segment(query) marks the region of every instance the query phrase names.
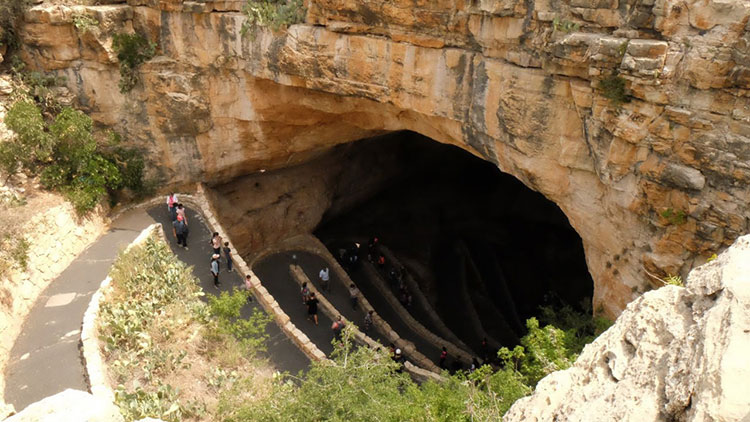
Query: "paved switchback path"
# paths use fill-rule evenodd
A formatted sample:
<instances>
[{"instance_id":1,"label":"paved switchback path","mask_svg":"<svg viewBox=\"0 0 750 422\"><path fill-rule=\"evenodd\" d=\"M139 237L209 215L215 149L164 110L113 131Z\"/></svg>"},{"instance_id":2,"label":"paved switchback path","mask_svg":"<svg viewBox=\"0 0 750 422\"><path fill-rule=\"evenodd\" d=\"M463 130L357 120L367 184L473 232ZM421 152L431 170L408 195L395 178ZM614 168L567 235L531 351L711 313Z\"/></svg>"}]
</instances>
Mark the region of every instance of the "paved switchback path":
<instances>
[{"instance_id":1,"label":"paved switchback path","mask_svg":"<svg viewBox=\"0 0 750 422\"><path fill-rule=\"evenodd\" d=\"M91 245L72 262L70 266L43 291L32 308L12 349L5 374L5 400L20 411L30 404L69 388L87 390L79 347L81 323L91 297L106 276L118 253L149 225L158 222L164 226L169 245L180 259L193 266L193 274L199 279L204 292L216 294L220 292L213 285L212 277L209 272L211 249L208 243L210 232L202 218L192 209L187 210L190 230L189 251L178 247L171 233L171 223L164 204L145 209L141 207L128 211L113 221L108 231ZM310 361L283 333L275 323L270 323L267 330L270 336L268 344L269 357L277 369L294 373L306 369ZM242 274L226 272L226 266L222 264L221 291L243 284ZM249 316L257 302L253 302L252 306L243 307L243 316Z\"/></svg>"},{"instance_id":2,"label":"paved switchback path","mask_svg":"<svg viewBox=\"0 0 750 422\"><path fill-rule=\"evenodd\" d=\"M12 349L5 374L5 400L19 411L32 403L69 388L87 390L79 347L82 318L92 296L106 277L119 251L132 241L141 231L154 222L142 209L135 209L125 213L112 223L109 230L80 254L40 295L32 308Z\"/></svg>"},{"instance_id":3,"label":"paved switchback path","mask_svg":"<svg viewBox=\"0 0 750 422\"><path fill-rule=\"evenodd\" d=\"M149 208L148 212L149 216L164 226L169 245L178 258L193 266L193 275L199 279L202 289L208 294L218 294L222 291L230 291L235 287L244 286L244 274L240 274L236 271L228 273L223 253L221 259L219 280L221 285L218 290L213 284L213 278L210 272L210 261L213 253L210 244L211 233L202 217L192 209L187 209L187 214L190 231L188 239L188 250L178 247L171 228L171 222L165 205ZM267 327L267 333L269 337L267 344L269 357L273 365L280 371L285 371L295 374L309 366L310 360L286 335L273 320ZM260 306L256 300L242 309L241 316L247 318L252 314L253 309Z\"/></svg>"}]
</instances>

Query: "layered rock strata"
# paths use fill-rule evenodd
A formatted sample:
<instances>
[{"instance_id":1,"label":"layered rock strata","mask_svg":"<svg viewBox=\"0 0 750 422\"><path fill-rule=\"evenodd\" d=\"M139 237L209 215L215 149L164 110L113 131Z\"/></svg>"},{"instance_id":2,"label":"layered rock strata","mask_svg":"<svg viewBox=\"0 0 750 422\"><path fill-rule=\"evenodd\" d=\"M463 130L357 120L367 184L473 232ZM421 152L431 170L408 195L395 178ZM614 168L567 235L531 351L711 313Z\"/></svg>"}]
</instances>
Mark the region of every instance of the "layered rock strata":
<instances>
[{"instance_id":1,"label":"layered rock strata","mask_svg":"<svg viewBox=\"0 0 750 422\"><path fill-rule=\"evenodd\" d=\"M35 6L25 15L23 58L34 67L67 76L68 85L99 124L115 126L154 163L152 173L170 186L202 180L217 184L254 171L298 163L325 148L386 131L408 129L463 148L491 162L557 203L582 237L595 287L594 305L616 316L633 298L660 283L646 274L683 273L747 232L750 168L750 3L723 0L405 1L308 0L307 22L278 33L258 29L242 36L241 1L130 0L127 4L96 6ZM117 58L111 47L113 33L133 30L156 42L158 55L140 68L142 82L130 94L119 94ZM90 15L100 23L94 28L76 29L72 22L79 15Z\"/></svg>"},{"instance_id":2,"label":"layered rock strata","mask_svg":"<svg viewBox=\"0 0 750 422\"><path fill-rule=\"evenodd\" d=\"M629 305L611 328L586 347L572 368L551 374L540 381L533 395L516 402L503 419L507 422L518 421L528 422L557 420L576 421L592 420L609 421L743 421L750 417L750 382L750 368L747 364L747 352L750 346L750 236L743 236L716 260L690 271L686 287L669 286L647 293Z\"/></svg>"}]
</instances>

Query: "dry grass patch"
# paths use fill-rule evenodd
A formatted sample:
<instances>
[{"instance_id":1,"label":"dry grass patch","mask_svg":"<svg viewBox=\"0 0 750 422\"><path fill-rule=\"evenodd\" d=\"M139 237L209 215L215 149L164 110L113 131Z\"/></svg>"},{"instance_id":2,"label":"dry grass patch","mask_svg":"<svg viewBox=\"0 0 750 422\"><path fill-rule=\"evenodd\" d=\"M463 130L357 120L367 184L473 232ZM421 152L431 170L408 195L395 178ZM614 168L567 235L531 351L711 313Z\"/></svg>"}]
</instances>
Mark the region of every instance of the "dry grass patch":
<instances>
[{"instance_id":1,"label":"dry grass patch","mask_svg":"<svg viewBox=\"0 0 750 422\"><path fill-rule=\"evenodd\" d=\"M257 356L264 349L265 329L270 317L257 310L250 319L239 318L239 310L246 305L248 292L240 291L209 298L208 304L201 300L203 293L188 267L178 260L163 242L149 239L142 246L134 248L119 257L112 269L113 286L102 305L99 322L99 332L112 386L116 393L116 401L126 419L130 421L146 417L160 418L167 421L220 421L236 401L253 401L266 396L273 373L267 362Z\"/></svg>"}]
</instances>

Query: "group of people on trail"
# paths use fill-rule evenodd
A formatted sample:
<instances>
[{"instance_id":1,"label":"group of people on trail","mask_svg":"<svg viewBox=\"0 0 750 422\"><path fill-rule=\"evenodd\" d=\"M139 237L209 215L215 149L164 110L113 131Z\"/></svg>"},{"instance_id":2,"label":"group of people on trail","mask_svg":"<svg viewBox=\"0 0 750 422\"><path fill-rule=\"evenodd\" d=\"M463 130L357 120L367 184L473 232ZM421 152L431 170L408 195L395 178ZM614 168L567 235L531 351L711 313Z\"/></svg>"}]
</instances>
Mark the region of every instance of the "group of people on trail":
<instances>
[{"instance_id":1,"label":"group of people on trail","mask_svg":"<svg viewBox=\"0 0 750 422\"><path fill-rule=\"evenodd\" d=\"M212 248L211 270L214 280L214 284L216 287L220 287L219 276L220 268L219 264L221 259L222 251L226 261L227 268L227 272L233 272L233 263L231 253L231 249L229 246L229 242L224 242L221 236L218 232L214 232L209 242Z\"/></svg>"},{"instance_id":2,"label":"group of people on trail","mask_svg":"<svg viewBox=\"0 0 750 422\"><path fill-rule=\"evenodd\" d=\"M183 204L179 202L176 194L172 192L167 197L166 202L173 227L173 233L177 241L178 245L188 251L187 239L189 232L187 215ZM213 250L210 263L210 271L213 277L214 284L217 288L220 286L219 277L222 252L225 258L228 273L233 271L233 264L229 242L224 242L218 232L214 232L212 237L209 242ZM246 280L247 285L250 280Z\"/></svg>"},{"instance_id":3,"label":"group of people on trail","mask_svg":"<svg viewBox=\"0 0 750 422\"><path fill-rule=\"evenodd\" d=\"M173 228L173 234L177 240L177 244L187 250L188 248L187 239L189 231L187 218L183 204L179 203L176 194L170 193L166 201Z\"/></svg>"},{"instance_id":4,"label":"group of people on trail","mask_svg":"<svg viewBox=\"0 0 750 422\"><path fill-rule=\"evenodd\" d=\"M307 319L318 325L318 308L319 300L316 295L316 293L311 291L306 281L301 284L300 291L302 302L307 308ZM321 269L318 273L321 291L331 292L330 275L330 269L326 266ZM352 282L348 289L349 296L352 309L356 309L358 305L359 290ZM339 338L341 330L347 325L340 314L335 322L332 323L332 329L336 338ZM370 330L373 324L373 319L374 311L370 310L365 315L363 323L363 331L366 332Z\"/></svg>"}]
</instances>

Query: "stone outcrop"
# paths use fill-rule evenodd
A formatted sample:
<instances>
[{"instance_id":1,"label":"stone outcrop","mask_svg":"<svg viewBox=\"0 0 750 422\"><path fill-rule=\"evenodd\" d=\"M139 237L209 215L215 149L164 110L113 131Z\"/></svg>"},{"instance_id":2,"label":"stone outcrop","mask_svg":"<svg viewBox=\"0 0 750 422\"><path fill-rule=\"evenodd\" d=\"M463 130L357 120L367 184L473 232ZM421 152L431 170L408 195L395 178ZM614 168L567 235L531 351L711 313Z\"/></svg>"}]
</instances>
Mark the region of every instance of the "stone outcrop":
<instances>
[{"instance_id":1,"label":"stone outcrop","mask_svg":"<svg viewBox=\"0 0 750 422\"><path fill-rule=\"evenodd\" d=\"M750 367L747 363L747 352L750 346L750 236L743 236L717 259L691 271L685 287L669 286L647 293L629 305L611 328L586 347L572 368L554 373L541 380L533 395L516 402L503 419L507 422L520 421L526 422L559 420L574 421L594 420L609 421L743 421L750 417Z\"/></svg>"},{"instance_id":2,"label":"stone outcrop","mask_svg":"<svg viewBox=\"0 0 750 422\"><path fill-rule=\"evenodd\" d=\"M708 0L425 1L309 0L306 22L279 33L259 29L242 36L241 1L160 1L130 0L125 4L94 6L34 6L25 15L23 58L34 67L67 76L68 86L98 123L117 127L133 145L141 147L153 163L152 174L173 186L199 181L221 183L252 172L298 163L328 147L388 131L407 129L461 147L493 163L558 204L583 239L588 267L595 281L595 307L615 316L634 298L657 285L644 270L661 275L683 273L748 231L750 163L750 4L744 1ZM119 94L117 59L111 47L113 33L134 30L156 42L159 55L139 68L142 82L129 94ZM100 24L86 31L71 24L77 13L93 16Z\"/></svg>"},{"instance_id":3,"label":"stone outcrop","mask_svg":"<svg viewBox=\"0 0 750 422\"><path fill-rule=\"evenodd\" d=\"M109 401L103 400L83 391L69 389L30 405L21 412L5 420L5 422L121 422L125 420L115 405Z\"/></svg>"}]
</instances>

